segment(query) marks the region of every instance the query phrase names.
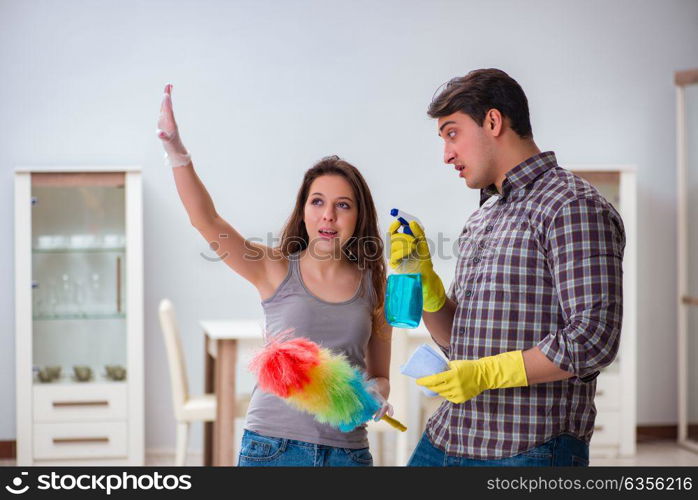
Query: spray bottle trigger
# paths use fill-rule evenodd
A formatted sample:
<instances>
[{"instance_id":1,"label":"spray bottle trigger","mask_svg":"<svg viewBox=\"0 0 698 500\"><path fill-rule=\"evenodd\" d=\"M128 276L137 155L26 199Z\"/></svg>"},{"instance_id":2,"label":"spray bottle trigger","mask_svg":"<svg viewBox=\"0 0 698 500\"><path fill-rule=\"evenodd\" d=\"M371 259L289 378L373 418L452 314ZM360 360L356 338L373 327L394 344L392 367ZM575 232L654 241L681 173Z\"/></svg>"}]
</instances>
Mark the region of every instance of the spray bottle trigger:
<instances>
[{"instance_id":1,"label":"spray bottle trigger","mask_svg":"<svg viewBox=\"0 0 698 500\"><path fill-rule=\"evenodd\" d=\"M409 225L409 222L405 219L401 217L398 217L397 219L402 225L404 235L405 234L409 234L407 235L415 236L414 235Z\"/></svg>"}]
</instances>

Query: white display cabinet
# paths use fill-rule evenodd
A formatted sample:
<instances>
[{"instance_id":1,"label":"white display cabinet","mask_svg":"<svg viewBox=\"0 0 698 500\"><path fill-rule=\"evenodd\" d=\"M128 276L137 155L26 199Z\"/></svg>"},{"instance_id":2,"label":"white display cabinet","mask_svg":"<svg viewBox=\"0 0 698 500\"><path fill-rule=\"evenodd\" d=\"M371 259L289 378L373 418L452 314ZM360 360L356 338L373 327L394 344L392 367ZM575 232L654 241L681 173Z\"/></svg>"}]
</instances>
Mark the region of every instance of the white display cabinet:
<instances>
[{"instance_id":1,"label":"white display cabinet","mask_svg":"<svg viewBox=\"0 0 698 500\"><path fill-rule=\"evenodd\" d=\"M17 465L144 465L143 300L143 255L141 173L136 167L18 167L15 171L15 249L16 413Z\"/></svg>"},{"instance_id":2,"label":"white display cabinet","mask_svg":"<svg viewBox=\"0 0 698 500\"><path fill-rule=\"evenodd\" d=\"M568 169L588 181L614 206L621 216L624 224L626 239L623 263L623 318L619 351L613 363L601 371L597 379L595 402L597 412L594 430L590 446L590 457L630 457L636 453L636 398L637 300L637 224L636 169L631 165L570 165Z\"/></svg>"}]
</instances>

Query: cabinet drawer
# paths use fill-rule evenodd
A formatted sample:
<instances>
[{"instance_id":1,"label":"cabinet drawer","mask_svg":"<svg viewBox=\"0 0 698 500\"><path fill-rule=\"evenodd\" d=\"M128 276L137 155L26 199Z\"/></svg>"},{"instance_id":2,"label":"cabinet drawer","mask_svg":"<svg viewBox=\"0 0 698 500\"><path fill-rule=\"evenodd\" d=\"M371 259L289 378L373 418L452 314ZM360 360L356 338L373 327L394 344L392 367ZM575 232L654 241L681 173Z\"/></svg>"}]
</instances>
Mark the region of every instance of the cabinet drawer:
<instances>
[{"instance_id":1,"label":"cabinet drawer","mask_svg":"<svg viewBox=\"0 0 698 500\"><path fill-rule=\"evenodd\" d=\"M122 422L43 423L35 424L33 437L34 459L100 458L123 457L127 456L127 423Z\"/></svg>"},{"instance_id":2,"label":"cabinet drawer","mask_svg":"<svg viewBox=\"0 0 698 500\"><path fill-rule=\"evenodd\" d=\"M109 420L118 420L125 419L127 415L127 384L76 384L54 385L34 385L34 404L33 413L35 422L59 422Z\"/></svg>"},{"instance_id":3,"label":"cabinet drawer","mask_svg":"<svg viewBox=\"0 0 698 500\"><path fill-rule=\"evenodd\" d=\"M620 375L611 373L601 373L597 379L597 385L595 399L594 399L596 407L600 410L616 410L621 408L621 379Z\"/></svg>"},{"instance_id":4,"label":"cabinet drawer","mask_svg":"<svg viewBox=\"0 0 698 500\"><path fill-rule=\"evenodd\" d=\"M620 445L620 427L621 423L620 412L616 411L599 411L596 417L593 434L591 440L591 445L600 445L604 446L611 445Z\"/></svg>"}]
</instances>

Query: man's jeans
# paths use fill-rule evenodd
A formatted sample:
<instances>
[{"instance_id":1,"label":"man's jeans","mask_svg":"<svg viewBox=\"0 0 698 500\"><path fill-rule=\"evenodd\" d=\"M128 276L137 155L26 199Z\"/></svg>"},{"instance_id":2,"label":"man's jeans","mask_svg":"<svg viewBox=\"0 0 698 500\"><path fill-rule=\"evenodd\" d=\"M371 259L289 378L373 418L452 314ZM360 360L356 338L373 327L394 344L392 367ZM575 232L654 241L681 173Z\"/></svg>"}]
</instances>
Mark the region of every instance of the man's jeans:
<instances>
[{"instance_id":1,"label":"man's jeans","mask_svg":"<svg viewBox=\"0 0 698 500\"><path fill-rule=\"evenodd\" d=\"M589 463L589 447L585 442L567 434L562 434L546 442L539 446L514 456L500 459L482 460L447 455L441 450L434 446L428 438L425 432L408 462L408 466L427 467L463 467L474 466L496 467L503 466L524 467L579 466L586 467Z\"/></svg>"}]
</instances>

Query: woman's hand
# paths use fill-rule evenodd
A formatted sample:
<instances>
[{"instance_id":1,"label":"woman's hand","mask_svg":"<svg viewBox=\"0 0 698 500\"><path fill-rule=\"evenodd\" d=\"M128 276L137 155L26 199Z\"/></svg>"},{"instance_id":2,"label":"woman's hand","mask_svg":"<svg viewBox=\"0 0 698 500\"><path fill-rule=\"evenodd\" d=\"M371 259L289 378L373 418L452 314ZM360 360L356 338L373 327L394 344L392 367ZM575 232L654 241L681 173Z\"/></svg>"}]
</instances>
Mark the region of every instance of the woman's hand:
<instances>
[{"instance_id":1,"label":"woman's hand","mask_svg":"<svg viewBox=\"0 0 698 500\"><path fill-rule=\"evenodd\" d=\"M191 158L183 144L179 135L178 128L174 117L171 98L172 84L166 84L160 110L160 114L157 126L157 135L161 140L166 153L166 159L171 167L178 167L187 165L191 162Z\"/></svg>"},{"instance_id":2,"label":"woman's hand","mask_svg":"<svg viewBox=\"0 0 698 500\"><path fill-rule=\"evenodd\" d=\"M391 404L387 402L390 389L389 380L384 377L377 377L373 379L374 385L370 388L376 397L381 403L381 407L373 416L374 421L378 421L385 415L392 416L394 412Z\"/></svg>"}]
</instances>

